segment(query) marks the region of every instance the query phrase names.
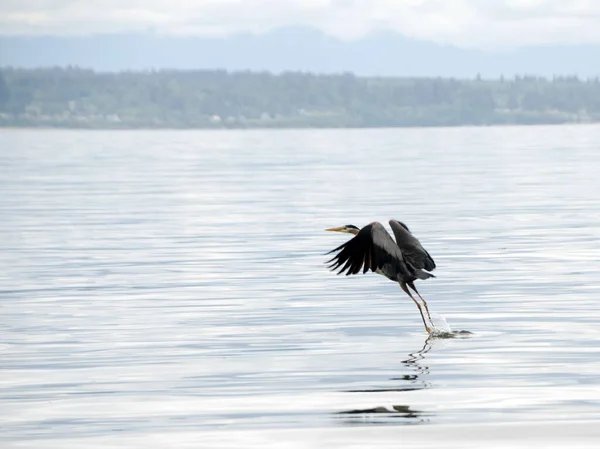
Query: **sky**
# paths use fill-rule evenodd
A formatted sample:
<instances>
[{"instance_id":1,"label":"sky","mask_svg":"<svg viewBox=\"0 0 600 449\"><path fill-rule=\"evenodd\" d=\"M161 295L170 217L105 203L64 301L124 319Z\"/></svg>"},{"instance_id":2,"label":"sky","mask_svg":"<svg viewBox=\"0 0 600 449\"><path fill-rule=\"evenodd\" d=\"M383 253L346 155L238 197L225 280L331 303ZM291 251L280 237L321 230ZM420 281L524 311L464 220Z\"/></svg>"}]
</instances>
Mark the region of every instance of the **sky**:
<instances>
[{"instance_id":1,"label":"sky","mask_svg":"<svg viewBox=\"0 0 600 449\"><path fill-rule=\"evenodd\" d=\"M128 0L0 0L0 35L46 35L59 36L151 31L158 34L214 37L233 35L246 32L265 33L278 28L294 26L307 26L316 28L330 36L348 41L359 40L377 31L393 31L408 37L466 48L493 49L545 44L600 44L600 0Z\"/></svg>"}]
</instances>

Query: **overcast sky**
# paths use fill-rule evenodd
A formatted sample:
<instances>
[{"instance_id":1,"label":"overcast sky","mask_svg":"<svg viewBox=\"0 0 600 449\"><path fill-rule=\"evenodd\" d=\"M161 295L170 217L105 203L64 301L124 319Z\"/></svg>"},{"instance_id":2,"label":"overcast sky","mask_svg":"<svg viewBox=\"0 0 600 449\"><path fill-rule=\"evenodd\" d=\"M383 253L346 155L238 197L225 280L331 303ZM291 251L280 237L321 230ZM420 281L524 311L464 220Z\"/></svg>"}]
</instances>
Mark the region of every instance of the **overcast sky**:
<instances>
[{"instance_id":1,"label":"overcast sky","mask_svg":"<svg viewBox=\"0 0 600 449\"><path fill-rule=\"evenodd\" d=\"M313 26L333 36L343 39L358 39L374 31L395 31L410 37L467 47L510 47L541 43L562 44L600 43L600 0L0 0L0 34L9 35L23 34L52 35L147 31L152 30L158 33L217 36L241 32L263 32L282 26Z\"/></svg>"}]
</instances>

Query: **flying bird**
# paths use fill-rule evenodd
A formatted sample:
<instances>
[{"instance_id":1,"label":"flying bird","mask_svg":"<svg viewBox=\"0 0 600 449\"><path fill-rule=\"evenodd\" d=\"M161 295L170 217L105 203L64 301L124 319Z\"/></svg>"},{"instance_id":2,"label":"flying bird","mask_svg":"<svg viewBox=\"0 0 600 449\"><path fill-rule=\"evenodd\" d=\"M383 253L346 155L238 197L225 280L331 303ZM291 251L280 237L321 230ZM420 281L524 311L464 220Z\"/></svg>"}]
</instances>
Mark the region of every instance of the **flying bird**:
<instances>
[{"instance_id":1,"label":"flying bird","mask_svg":"<svg viewBox=\"0 0 600 449\"><path fill-rule=\"evenodd\" d=\"M363 274L370 270L400 284L401 288L417 305L427 332L432 332L425 319L421 305L410 292L409 287L415 292L423 302L430 322L433 325L427 304L413 284L418 279L424 280L435 276L429 272L437 268L434 260L404 223L391 219L389 223L395 237L395 242L380 222L373 222L360 229L353 225L348 225L325 229L327 231L340 232L354 234L353 238L328 253L338 252L332 259L327 262L332 272L341 267L337 274L345 273L349 275L358 274L362 270Z\"/></svg>"}]
</instances>

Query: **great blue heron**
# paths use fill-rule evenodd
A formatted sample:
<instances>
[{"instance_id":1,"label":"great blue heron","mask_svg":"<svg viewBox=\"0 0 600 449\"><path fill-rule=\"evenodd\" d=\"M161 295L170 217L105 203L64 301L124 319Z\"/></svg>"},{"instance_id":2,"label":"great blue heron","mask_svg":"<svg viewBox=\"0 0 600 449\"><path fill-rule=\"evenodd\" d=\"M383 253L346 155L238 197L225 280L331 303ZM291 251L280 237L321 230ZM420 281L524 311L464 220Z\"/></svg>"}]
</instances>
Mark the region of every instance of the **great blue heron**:
<instances>
[{"instance_id":1,"label":"great blue heron","mask_svg":"<svg viewBox=\"0 0 600 449\"><path fill-rule=\"evenodd\" d=\"M380 222L372 222L361 229L352 225L324 229L330 231L354 234L353 238L326 254L339 251L331 260L327 261L332 272L342 265L337 274L342 274L345 270L347 276L357 274L363 269L363 274L370 270L400 284L401 287L417 305L427 332L431 334L431 330L426 321L420 304L413 296L407 286L415 291L425 306L430 323L433 324L427 304L415 287L413 282L418 279L424 280L436 276L426 271L433 271L436 267L434 260L424 248L416 237L414 237L406 225L396 220L390 220L389 223L396 239L395 242Z\"/></svg>"}]
</instances>

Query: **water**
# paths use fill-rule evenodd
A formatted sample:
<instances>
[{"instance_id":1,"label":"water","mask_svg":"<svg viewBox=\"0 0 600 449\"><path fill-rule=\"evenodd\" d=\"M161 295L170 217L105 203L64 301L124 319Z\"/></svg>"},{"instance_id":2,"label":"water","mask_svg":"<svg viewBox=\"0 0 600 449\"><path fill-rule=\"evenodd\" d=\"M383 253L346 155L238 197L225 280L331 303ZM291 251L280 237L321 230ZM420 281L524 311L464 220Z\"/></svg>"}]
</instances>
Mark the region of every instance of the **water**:
<instances>
[{"instance_id":1,"label":"water","mask_svg":"<svg viewBox=\"0 0 600 449\"><path fill-rule=\"evenodd\" d=\"M567 434L570 448L600 442L600 290L597 280L600 256L600 126L378 130L88 132L4 130L0 132L0 404L1 447L351 447L397 447L398 441L421 446L481 447L481 440L515 438L560 443ZM391 217L405 222L437 261L436 279L416 282L437 320L473 334L451 339L428 339L415 306L398 286L379 275L339 276L325 270L326 253L350 236L324 232L324 228L352 223L361 226L377 219L386 225Z\"/></svg>"}]
</instances>

